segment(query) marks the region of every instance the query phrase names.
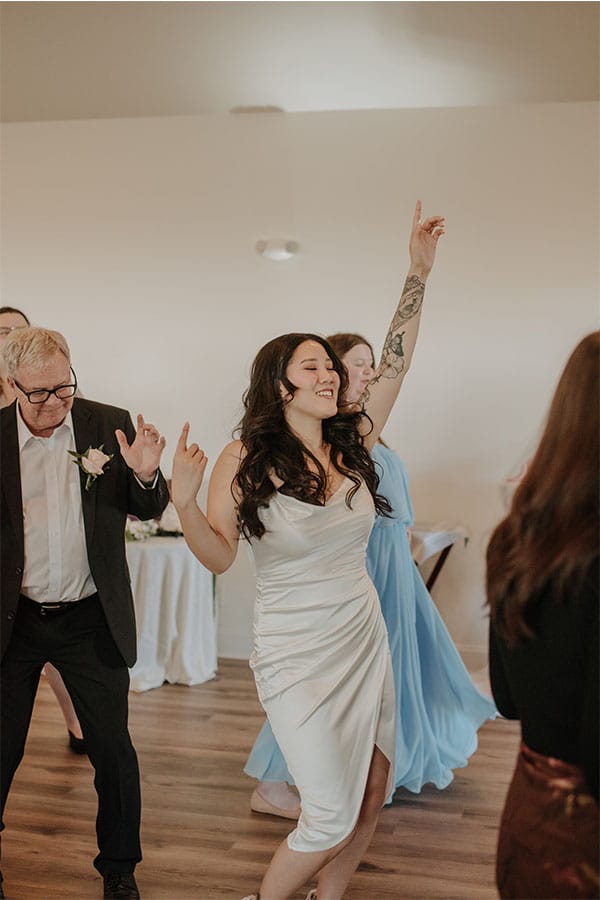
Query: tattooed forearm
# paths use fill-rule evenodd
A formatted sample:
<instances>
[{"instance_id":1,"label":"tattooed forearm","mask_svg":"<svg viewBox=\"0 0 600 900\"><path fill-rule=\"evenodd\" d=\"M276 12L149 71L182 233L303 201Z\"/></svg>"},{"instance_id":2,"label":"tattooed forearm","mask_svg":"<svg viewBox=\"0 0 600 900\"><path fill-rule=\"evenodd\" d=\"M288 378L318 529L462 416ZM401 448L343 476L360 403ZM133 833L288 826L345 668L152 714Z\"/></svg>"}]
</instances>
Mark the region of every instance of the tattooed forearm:
<instances>
[{"instance_id":1,"label":"tattooed forearm","mask_svg":"<svg viewBox=\"0 0 600 900\"><path fill-rule=\"evenodd\" d=\"M405 331L400 331L401 326L408 322L420 312L424 296L425 284L415 274L407 278L397 309L385 339L380 366L371 384L377 383L382 378L397 378L405 369L406 363L403 342ZM368 390L364 399L368 399Z\"/></svg>"},{"instance_id":2,"label":"tattooed forearm","mask_svg":"<svg viewBox=\"0 0 600 900\"><path fill-rule=\"evenodd\" d=\"M415 275L407 277L401 297L390 329L390 333L403 322L407 322L420 312L424 296L425 283Z\"/></svg>"},{"instance_id":3,"label":"tattooed forearm","mask_svg":"<svg viewBox=\"0 0 600 900\"><path fill-rule=\"evenodd\" d=\"M383 348L381 363L375 375L363 392L362 399L363 404L367 403L370 397L369 388L371 387L382 379L393 379L399 376L404 372L405 366L405 358L402 343L405 332L397 333L389 333Z\"/></svg>"},{"instance_id":4,"label":"tattooed forearm","mask_svg":"<svg viewBox=\"0 0 600 900\"><path fill-rule=\"evenodd\" d=\"M382 353L382 358L379 370L375 377L371 383L374 383L381 378L395 378L403 372L405 367L405 358L403 346L403 339L405 332L394 332L390 331L385 342Z\"/></svg>"}]
</instances>

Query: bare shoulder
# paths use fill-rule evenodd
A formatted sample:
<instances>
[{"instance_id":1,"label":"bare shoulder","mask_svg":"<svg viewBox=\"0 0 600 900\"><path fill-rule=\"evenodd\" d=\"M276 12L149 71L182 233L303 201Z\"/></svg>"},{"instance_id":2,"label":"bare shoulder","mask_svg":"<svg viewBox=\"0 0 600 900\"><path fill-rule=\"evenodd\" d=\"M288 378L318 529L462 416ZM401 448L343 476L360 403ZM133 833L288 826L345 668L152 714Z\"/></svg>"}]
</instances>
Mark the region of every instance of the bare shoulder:
<instances>
[{"instance_id":1,"label":"bare shoulder","mask_svg":"<svg viewBox=\"0 0 600 900\"><path fill-rule=\"evenodd\" d=\"M209 483L207 501L207 517L212 528L222 536L232 548L237 546L239 535L237 508L239 501L236 479L240 464L240 448L241 442L233 441L226 445L217 459L212 471Z\"/></svg>"},{"instance_id":2,"label":"bare shoulder","mask_svg":"<svg viewBox=\"0 0 600 900\"><path fill-rule=\"evenodd\" d=\"M211 504L211 499L217 497L228 497L227 503L232 499L239 503L239 492L235 484L236 478L242 460L246 454L246 450L240 440L234 440L227 444L221 452L214 466L209 483L209 508Z\"/></svg>"},{"instance_id":3,"label":"bare shoulder","mask_svg":"<svg viewBox=\"0 0 600 900\"><path fill-rule=\"evenodd\" d=\"M224 477L232 481L239 469L241 462L246 455L246 451L241 441L235 439L225 446L218 457L213 470L213 476Z\"/></svg>"},{"instance_id":4,"label":"bare shoulder","mask_svg":"<svg viewBox=\"0 0 600 900\"><path fill-rule=\"evenodd\" d=\"M225 446L219 458L223 457L226 458L235 459L238 463L246 456L247 452L241 440L237 439L232 441Z\"/></svg>"}]
</instances>

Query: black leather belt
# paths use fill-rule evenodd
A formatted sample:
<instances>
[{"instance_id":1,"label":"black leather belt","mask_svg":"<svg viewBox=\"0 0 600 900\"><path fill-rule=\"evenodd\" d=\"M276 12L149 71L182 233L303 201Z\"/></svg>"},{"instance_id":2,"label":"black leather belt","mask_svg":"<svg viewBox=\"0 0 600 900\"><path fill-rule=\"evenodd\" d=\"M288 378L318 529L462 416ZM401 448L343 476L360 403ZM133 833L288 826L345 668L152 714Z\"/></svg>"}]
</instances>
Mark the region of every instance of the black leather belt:
<instances>
[{"instance_id":1,"label":"black leather belt","mask_svg":"<svg viewBox=\"0 0 600 900\"><path fill-rule=\"evenodd\" d=\"M87 600L97 597L96 593L80 600L70 601L40 602L34 601L24 595L20 595L20 599L26 601L28 605L42 616L54 616L69 611Z\"/></svg>"}]
</instances>

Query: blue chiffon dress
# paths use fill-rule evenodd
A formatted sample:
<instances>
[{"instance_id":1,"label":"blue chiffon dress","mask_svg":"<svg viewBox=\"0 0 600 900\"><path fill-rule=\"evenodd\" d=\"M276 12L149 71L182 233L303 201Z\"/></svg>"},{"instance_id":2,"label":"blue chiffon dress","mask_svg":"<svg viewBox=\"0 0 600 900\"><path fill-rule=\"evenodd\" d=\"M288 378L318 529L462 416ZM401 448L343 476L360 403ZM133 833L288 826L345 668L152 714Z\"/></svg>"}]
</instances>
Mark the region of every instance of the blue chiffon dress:
<instances>
[{"instance_id":1,"label":"blue chiffon dress","mask_svg":"<svg viewBox=\"0 0 600 900\"><path fill-rule=\"evenodd\" d=\"M439 790L444 788L453 780L453 770L465 766L477 746L477 730L486 719L496 717L495 704L476 689L412 558L407 530L414 522L405 467L397 455L388 448L378 443L372 453L380 478L379 492L388 499L393 509L392 519L377 515L367 548L367 569L378 593L389 639L395 686L396 721L395 788L403 787L417 794L425 783L433 783ZM293 781L267 720L256 740L244 769L247 774L261 781Z\"/></svg>"}]
</instances>

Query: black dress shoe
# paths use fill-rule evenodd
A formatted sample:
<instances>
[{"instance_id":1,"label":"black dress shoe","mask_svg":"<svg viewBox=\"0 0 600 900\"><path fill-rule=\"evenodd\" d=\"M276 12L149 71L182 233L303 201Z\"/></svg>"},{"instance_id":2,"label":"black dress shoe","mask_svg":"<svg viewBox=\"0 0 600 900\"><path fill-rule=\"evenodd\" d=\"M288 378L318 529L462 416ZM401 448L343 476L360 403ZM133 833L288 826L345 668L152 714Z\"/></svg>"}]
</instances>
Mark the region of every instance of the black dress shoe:
<instances>
[{"instance_id":1,"label":"black dress shoe","mask_svg":"<svg viewBox=\"0 0 600 900\"><path fill-rule=\"evenodd\" d=\"M69 746L72 752L79 755L83 755L87 754L87 750L85 740L84 738L77 738L70 730L68 731L69 737Z\"/></svg>"},{"instance_id":2,"label":"black dress shoe","mask_svg":"<svg viewBox=\"0 0 600 900\"><path fill-rule=\"evenodd\" d=\"M133 873L108 873L103 876L104 882L104 900L135 900L139 900L140 896Z\"/></svg>"}]
</instances>

